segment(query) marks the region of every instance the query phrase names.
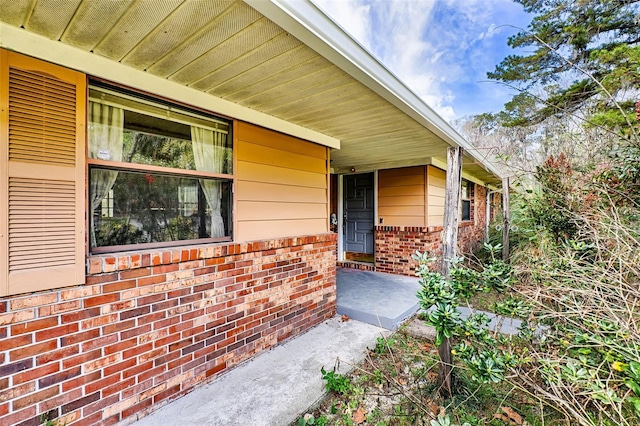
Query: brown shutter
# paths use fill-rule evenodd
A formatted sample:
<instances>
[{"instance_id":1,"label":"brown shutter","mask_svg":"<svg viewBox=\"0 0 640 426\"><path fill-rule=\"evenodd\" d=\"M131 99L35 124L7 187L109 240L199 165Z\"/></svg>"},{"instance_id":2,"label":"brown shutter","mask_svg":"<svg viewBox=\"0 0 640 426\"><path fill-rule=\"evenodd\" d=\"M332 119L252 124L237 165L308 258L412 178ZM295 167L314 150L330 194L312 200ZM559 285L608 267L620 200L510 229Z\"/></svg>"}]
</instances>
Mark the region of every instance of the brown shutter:
<instances>
[{"instance_id":1,"label":"brown shutter","mask_svg":"<svg viewBox=\"0 0 640 426\"><path fill-rule=\"evenodd\" d=\"M7 207L0 210L0 295L15 294L84 283L84 227L85 119L86 77L80 73L17 54L0 50L1 129L0 158L0 204Z\"/></svg>"}]
</instances>

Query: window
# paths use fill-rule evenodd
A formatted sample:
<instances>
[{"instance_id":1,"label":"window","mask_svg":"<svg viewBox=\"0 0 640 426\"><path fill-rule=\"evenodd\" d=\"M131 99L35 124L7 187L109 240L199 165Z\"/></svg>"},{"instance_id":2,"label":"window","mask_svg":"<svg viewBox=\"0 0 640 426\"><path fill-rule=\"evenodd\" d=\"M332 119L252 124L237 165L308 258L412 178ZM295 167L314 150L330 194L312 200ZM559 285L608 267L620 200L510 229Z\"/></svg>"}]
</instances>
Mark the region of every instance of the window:
<instances>
[{"instance_id":1,"label":"window","mask_svg":"<svg viewBox=\"0 0 640 426\"><path fill-rule=\"evenodd\" d=\"M89 93L88 125L90 232L91 252L102 252L168 245L177 245L192 241L231 241L231 228L233 169L233 153L229 122L151 100L103 88L91 87Z\"/></svg>"},{"instance_id":2,"label":"window","mask_svg":"<svg viewBox=\"0 0 640 426\"><path fill-rule=\"evenodd\" d=\"M463 179L461 186L461 221L468 221L472 220L471 210L471 199L473 196L473 183Z\"/></svg>"}]
</instances>

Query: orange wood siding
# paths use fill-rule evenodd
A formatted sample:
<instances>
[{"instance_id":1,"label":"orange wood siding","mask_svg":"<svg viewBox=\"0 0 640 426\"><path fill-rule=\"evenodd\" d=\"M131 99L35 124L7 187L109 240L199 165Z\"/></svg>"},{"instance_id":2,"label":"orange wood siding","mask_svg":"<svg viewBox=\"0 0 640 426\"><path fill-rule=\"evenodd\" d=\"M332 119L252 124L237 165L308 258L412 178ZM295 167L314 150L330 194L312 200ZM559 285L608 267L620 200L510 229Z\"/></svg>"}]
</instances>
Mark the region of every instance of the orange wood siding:
<instances>
[{"instance_id":1,"label":"orange wood siding","mask_svg":"<svg viewBox=\"0 0 640 426\"><path fill-rule=\"evenodd\" d=\"M446 180L446 172L433 166L429 165L427 168L428 174L427 181L428 179L428 226L442 226L443 224Z\"/></svg>"},{"instance_id":2,"label":"orange wood siding","mask_svg":"<svg viewBox=\"0 0 640 426\"><path fill-rule=\"evenodd\" d=\"M395 169L380 170L378 174L378 218L376 223L380 225L380 217L385 221L381 224L391 226L425 226L425 166L420 166Z\"/></svg>"},{"instance_id":3,"label":"orange wood siding","mask_svg":"<svg viewBox=\"0 0 640 426\"><path fill-rule=\"evenodd\" d=\"M328 232L328 167L327 148L246 123L239 122L236 128L236 220L235 241L241 241L315 234Z\"/></svg>"}]
</instances>

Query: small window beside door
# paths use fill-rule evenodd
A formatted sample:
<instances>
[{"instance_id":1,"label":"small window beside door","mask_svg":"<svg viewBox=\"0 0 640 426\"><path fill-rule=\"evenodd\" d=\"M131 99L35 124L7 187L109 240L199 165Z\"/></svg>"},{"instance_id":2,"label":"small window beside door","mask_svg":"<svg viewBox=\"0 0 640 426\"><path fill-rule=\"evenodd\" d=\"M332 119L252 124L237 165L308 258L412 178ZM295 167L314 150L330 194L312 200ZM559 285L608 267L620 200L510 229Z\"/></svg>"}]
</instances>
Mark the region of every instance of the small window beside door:
<instances>
[{"instance_id":1,"label":"small window beside door","mask_svg":"<svg viewBox=\"0 0 640 426\"><path fill-rule=\"evenodd\" d=\"M463 179L461 185L461 221L469 221L473 220L472 213L472 201L474 188L473 183Z\"/></svg>"}]
</instances>

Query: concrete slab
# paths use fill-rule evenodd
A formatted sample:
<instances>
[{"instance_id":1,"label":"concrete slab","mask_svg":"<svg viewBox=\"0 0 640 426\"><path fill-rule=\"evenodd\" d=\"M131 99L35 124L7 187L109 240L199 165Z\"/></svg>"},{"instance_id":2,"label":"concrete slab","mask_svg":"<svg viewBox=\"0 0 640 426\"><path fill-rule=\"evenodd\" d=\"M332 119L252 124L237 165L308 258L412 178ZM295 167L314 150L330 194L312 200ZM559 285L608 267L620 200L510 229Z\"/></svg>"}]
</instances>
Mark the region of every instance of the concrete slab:
<instances>
[{"instance_id":1,"label":"concrete slab","mask_svg":"<svg viewBox=\"0 0 640 426\"><path fill-rule=\"evenodd\" d=\"M277 426L290 424L324 395L324 384L320 372L320 368L331 369L339 359L337 371L344 374L365 357L367 347L374 348L377 338L389 333L384 329L357 321L342 322L338 316L319 325L307 332L271 350L236 368L209 384L198 388L189 394L168 404L136 422L134 426L174 425L178 426L227 425Z\"/></svg>"},{"instance_id":2,"label":"concrete slab","mask_svg":"<svg viewBox=\"0 0 640 426\"><path fill-rule=\"evenodd\" d=\"M475 309L469 309L468 307L460 306L459 305L458 310L462 319L466 319L472 315L479 314L483 314L487 316L489 320L487 327L491 331L507 335L517 335L522 327L523 321L515 318L501 316L491 312ZM547 326L539 326L535 329L535 333L540 334L546 330ZM427 313L436 308L434 306L424 311Z\"/></svg>"},{"instance_id":3,"label":"concrete slab","mask_svg":"<svg viewBox=\"0 0 640 426\"><path fill-rule=\"evenodd\" d=\"M337 268L337 312L348 316L353 319L382 327L389 330L396 330L402 322L419 310L416 294L420 288L417 277L409 277L377 272L364 271L345 268Z\"/></svg>"}]
</instances>

